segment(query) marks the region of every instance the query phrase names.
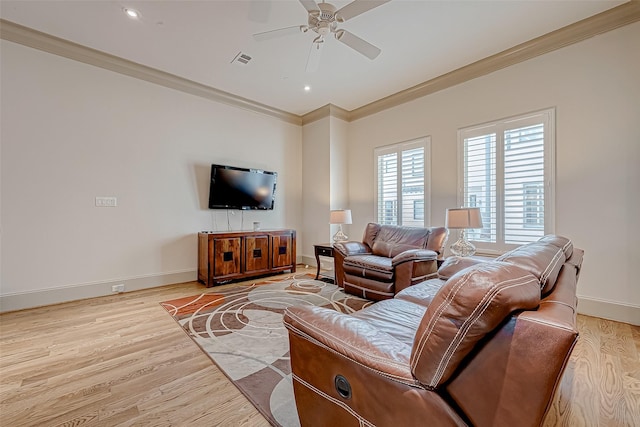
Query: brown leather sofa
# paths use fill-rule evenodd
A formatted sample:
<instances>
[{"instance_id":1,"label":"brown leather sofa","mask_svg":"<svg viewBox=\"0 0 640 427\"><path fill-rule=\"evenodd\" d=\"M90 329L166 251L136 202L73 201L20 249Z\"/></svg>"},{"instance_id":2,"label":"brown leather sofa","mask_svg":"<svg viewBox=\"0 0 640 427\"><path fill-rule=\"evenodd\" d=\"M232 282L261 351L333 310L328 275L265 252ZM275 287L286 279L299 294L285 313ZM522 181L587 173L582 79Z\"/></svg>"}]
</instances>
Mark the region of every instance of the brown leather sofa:
<instances>
[{"instance_id":1,"label":"brown leather sofa","mask_svg":"<svg viewBox=\"0 0 640 427\"><path fill-rule=\"evenodd\" d=\"M405 289L392 299L381 301L350 315L319 307L293 307L286 310L284 320L289 332L291 362L296 403L302 426L538 426L542 423L578 336L576 328L576 287L584 251L574 248L569 240L558 236L546 236L537 242L525 245L492 261L447 258L438 273L440 277Z\"/></svg>"},{"instance_id":2,"label":"brown leather sofa","mask_svg":"<svg viewBox=\"0 0 640 427\"><path fill-rule=\"evenodd\" d=\"M334 265L337 285L343 287L346 292L374 300L393 298L396 293L410 286L435 276L437 271L437 259L441 259L448 233L447 229L443 227L422 228L387 225L369 223L365 229L362 242L351 241L334 244Z\"/></svg>"}]
</instances>

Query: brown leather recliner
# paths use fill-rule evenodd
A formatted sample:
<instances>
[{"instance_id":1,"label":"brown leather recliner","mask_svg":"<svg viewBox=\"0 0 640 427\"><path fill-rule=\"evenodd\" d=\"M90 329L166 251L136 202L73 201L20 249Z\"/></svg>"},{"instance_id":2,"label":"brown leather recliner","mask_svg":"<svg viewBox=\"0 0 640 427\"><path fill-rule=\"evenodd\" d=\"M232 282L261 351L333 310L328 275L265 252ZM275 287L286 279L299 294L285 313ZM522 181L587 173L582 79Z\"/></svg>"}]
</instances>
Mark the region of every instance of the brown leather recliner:
<instances>
[{"instance_id":1,"label":"brown leather recliner","mask_svg":"<svg viewBox=\"0 0 640 427\"><path fill-rule=\"evenodd\" d=\"M542 424L578 336L576 325L576 287L584 251L574 248L569 240L558 236L548 236L537 242L523 246L492 261L474 261L448 258L440 269L438 278L407 288L392 299L381 301L350 315L319 307L290 307L285 312L284 322L289 332L291 364L296 405L302 426L468 426L538 426Z\"/></svg>"},{"instance_id":2,"label":"brown leather recliner","mask_svg":"<svg viewBox=\"0 0 640 427\"><path fill-rule=\"evenodd\" d=\"M369 223L365 230L362 242L342 242L334 244L334 265L337 285L343 287L345 291L368 299L377 300L393 298L395 294L410 286L435 276L437 271L437 262L442 256L448 232L444 227L425 228L384 225Z\"/></svg>"}]
</instances>

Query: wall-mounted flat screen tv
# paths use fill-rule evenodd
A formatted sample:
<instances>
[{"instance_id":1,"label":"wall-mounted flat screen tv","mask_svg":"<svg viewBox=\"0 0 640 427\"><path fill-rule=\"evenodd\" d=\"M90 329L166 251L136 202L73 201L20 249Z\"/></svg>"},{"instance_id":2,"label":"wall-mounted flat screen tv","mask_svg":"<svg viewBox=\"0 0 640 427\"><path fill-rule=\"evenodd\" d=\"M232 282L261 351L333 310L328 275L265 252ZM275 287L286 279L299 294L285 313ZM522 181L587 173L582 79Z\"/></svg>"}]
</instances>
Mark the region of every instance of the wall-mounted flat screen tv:
<instances>
[{"instance_id":1,"label":"wall-mounted flat screen tv","mask_svg":"<svg viewBox=\"0 0 640 427\"><path fill-rule=\"evenodd\" d=\"M268 171L213 164L211 168L211 174L209 200L209 209L270 210L274 208L274 201L277 173Z\"/></svg>"}]
</instances>

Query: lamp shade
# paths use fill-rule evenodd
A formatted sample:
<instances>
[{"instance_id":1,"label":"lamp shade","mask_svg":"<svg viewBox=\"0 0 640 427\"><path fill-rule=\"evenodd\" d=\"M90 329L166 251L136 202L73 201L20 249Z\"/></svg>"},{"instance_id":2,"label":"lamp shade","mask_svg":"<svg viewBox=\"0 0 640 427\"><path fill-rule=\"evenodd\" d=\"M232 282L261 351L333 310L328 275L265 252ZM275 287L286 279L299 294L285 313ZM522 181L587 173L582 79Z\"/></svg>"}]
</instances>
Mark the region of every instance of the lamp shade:
<instances>
[{"instance_id":1,"label":"lamp shade","mask_svg":"<svg viewBox=\"0 0 640 427\"><path fill-rule=\"evenodd\" d=\"M330 224L352 224L351 210L330 210Z\"/></svg>"},{"instance_id":2,"label":"lamp shade","mask_svg":"<svg viewBox=\"0 0 640 427\"><path fill-rule=\"evenodd\" d=\"M483 228L481 214L479 208L452 208L446 210L446 228L453 229L474 229Z\"/></svg>"}]
</instances>

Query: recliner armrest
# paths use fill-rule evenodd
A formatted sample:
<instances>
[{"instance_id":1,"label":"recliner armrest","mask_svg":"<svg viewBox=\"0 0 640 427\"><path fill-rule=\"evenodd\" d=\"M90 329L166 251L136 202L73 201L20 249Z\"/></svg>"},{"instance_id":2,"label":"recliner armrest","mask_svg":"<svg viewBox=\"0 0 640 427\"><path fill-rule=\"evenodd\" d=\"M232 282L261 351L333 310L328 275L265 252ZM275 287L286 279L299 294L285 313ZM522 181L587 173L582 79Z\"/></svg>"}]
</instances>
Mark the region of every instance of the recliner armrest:
<instances>
[{"instance_id":1,"label":"recliner armrest","mask_svg":"<svg viewBox=\"0 0 640 427\"><path fill-rule=\"evenodd\" d=\"M347 242L338 242L334 243L333 248L341 253L345 257L353 255L366 254L371 253L371 249L365 244L361 242L353 241L349 241Z\"/></svg>"},{"instance_id":2,"label":"recliner armrest","mask_svg":"<svg viewBox=\"0 0 640 427\"><path fill-rule=\"evenodd\" d=\"M434 251L426 249L412 249L403 252L399 254L392 258L391 262L394 267L402 263L410 261L436 261L438 254Z\"/></svg>"},{"instance_id":3,"label":"recliner armrest","mask_svg":"<svg viewBox=\"0 0 640 427\"><path fill-rule=\"evenodd\" d=\"M409 369L409 361L412 348L391 335L376 328L364 320L329 309L312 306L288 307L284 314L284 324L289 331L305 339L312 344L324 347L394 380L413 385L417 384Z\"/></svg>"}]
</instances>

